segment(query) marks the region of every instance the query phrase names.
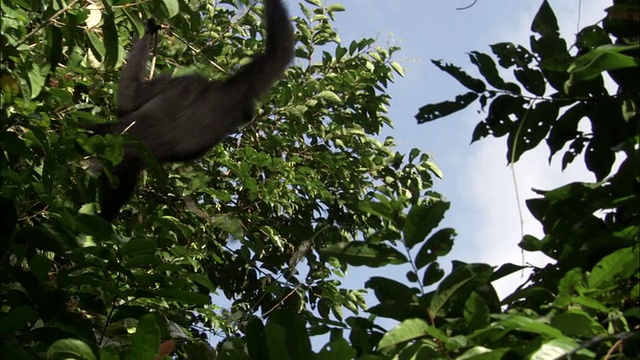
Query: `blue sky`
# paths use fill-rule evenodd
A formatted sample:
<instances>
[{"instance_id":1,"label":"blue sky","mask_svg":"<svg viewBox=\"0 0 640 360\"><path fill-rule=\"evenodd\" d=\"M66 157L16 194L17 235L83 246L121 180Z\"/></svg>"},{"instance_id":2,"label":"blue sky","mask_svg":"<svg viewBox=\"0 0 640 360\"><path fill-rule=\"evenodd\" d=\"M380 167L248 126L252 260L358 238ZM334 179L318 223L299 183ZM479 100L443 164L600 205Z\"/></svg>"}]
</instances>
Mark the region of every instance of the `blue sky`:
<instances>
[{"instance_id":1,"label":"blue sky","mask_svg":"<svg viewBox=\"0 0 640 360\"><path fill-rule=\"evenodd\" d=\"M451 260L488 263L494 265L510 262L517 264L528 263L543 266L548 260L539 254L521 253L517 245L521 238L521 226L512 172L505 159L506 148L505 139L491 138L469 145L474 126L486 115L477 112L477 107L471 106L465 111L431 123L418 125L414 116L421 105L450 99L466 90L453 79L431 64L430 59L440 59L459 65L476 76L475 68L468 60L466 53L473 50L490 53L489 44L510 41L528 46L531 22L542 1L524 0L480 0L471 8L459 11L455 8L469 5L473 0L446 1L404 0L399 1L377 0L335 0L346 7L346 12L338 13L335 26L344 44L365 37L375 37L379 45L397 44L402 48L393 58L405 67L406 75L388 88L391 96L390 117L396 126L384 132L383 136L392 135L399 145L398 150L404 153L415 147L431 155L445 175L443 180L436 180L435 188L452 203L442 226L456 228L458 235L453 251L440 264L449 269ZM551 189L572 181L594 181L593 177L584 168L580 158L562 174L557 158L549 166L546 145L524 155L515 167L524 220L524 233L541 236L541 228L529 214L523 201L534 196L530 188ZM603 8L609 3L594 0L574 1L551 0L550 4L556 13L563 37L571 44L578 29L604 18ZM352 288L364 288L364 283L370 276L378 274L404 281L407 267L381 270L365 268L352 268L343 283ZM495 284L500 295L508 295L522 280L522 274L516 274ZM368 305L375 305L375 299L371 293L367 298ZM289 5L294 14L297 5L291 0Z\"/></svg>"}]
</instances>

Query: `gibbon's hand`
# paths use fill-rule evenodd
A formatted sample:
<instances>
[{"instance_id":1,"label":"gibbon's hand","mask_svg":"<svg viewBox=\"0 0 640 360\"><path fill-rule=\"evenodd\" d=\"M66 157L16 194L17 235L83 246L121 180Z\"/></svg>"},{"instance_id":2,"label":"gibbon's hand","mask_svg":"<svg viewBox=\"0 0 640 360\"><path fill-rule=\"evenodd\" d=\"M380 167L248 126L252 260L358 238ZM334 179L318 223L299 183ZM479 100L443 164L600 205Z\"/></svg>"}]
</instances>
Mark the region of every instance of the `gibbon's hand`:
<instances>
[{"instance_id":1,"label":"gibbon's hand","mask_svg":"<svg viewBox=\"0 0 640 360\"><path fill-rule=\"evenodd\" d=\"M155 19L154 18L150 18L145 21L145 30L147 34L151 34L153 35L157 34L158 30L162 29L162 26L157 24Z\"/></svg>"}]
</instances>

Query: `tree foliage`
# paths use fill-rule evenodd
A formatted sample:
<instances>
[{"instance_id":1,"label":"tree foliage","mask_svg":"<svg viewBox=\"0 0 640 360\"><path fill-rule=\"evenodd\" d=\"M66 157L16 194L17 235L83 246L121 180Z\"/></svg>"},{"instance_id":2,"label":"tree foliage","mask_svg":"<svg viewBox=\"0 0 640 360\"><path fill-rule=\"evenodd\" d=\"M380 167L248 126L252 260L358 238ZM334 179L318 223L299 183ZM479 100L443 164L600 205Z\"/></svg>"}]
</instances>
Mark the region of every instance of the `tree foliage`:
<instances>
[{"instance_id":1,"label":"tree foliage","mask_svg":"<svg viewBox=\"0 0 640 360\"><path fill-rule=\"evenodd\" d=\"M377 140L382 127L392 124L385 114L390 99L385 86L404 71L391 57L398 48L380 49L371 38L343 43L332 26L332 18L345 8L312 0L299 4L301 16L294 19L297 39L296 62L259 105L256 121L197 161L149 169L135 198L113 225L95 216L96 180L86 171L85 152L100 158L108 170L121 159L125 136L89 137L79 128L84 123L113 120L117 77L128 47L143 30L143 20L153 16L171 25L157 46L156 70L181 74L196 71L220 79L262 48L261 6L242 1L195 2L168 0L147 2L22 0L2 3L0 88L2 95L0 174L0 354L6 358L147 359L166 357L205 359L428 359L593 358L613 354L636 357L639 316L638 233L638 47L629 33L637 22L620 16L629 6L615 3L602 26L589 26L578 33L574 55L560 36L553 11L545 1L533 22L530 49L507 42L491 46L495 57L476 51L469 54L483 79L473 77L459 67L439 61L433 63L470 90L452 102L425 105L417 116L423 122L457 112L477 100L489 115L477 127L473 138L508 136L508 159L512 162L545 139L552 155L564 149L563 168L584 151L587 167L599 178L597 183L572 183L528 201L528 207L545 228L543 240L526 235L519 246L528 251L542 251L556 262L533 270L530 280L505 299L499 299L491 283L523 268L509 263L499 267L455 262L447 275L437 260L452 249L456 230L438 226L450 205L431 189L433 178L442 176L428 156L415 149L404 155L393 151L394 139ZM389 267L400 264L411 267L404 280L373 276L365 284L379 301L366 308L362 291L345 288L340 281L350 266ZM617 93L610 94L602 79L605 72L617 82ZM382 317L398 321L393 329L383 329L375 319ZM593 128L587 134L577 124L587 118ZM502 71L513 69L513 79L505 81ZM330 334L323 347L314 336ZM616 155L624 160L618 169L612 166Z\"/></svg>"}]
</instances>

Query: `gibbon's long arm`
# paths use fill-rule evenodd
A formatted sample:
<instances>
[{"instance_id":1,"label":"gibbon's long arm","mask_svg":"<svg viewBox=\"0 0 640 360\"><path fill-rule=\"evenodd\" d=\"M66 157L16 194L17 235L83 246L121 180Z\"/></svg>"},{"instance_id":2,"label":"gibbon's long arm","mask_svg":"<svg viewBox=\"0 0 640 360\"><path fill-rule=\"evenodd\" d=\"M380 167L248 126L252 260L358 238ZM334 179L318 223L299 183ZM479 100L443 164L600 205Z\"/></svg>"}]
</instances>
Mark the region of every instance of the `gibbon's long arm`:
<instances>
[{"instance_id":1,"label":"gibbon's long arm","mask_svg":"<svg viewBox=\"0 0 640 360\"><path fill-rule=\"evenodd\" d=\"M287 11L280 0L265 0L266 39L265 52L255 56L251 62L242 67L225 81L211 81L197 74L178 77L159 76L151 80L145 80L146 66L149 52L151 35L147 34L136 43L129 54L120 78L118 101L118 122L98 124L91 127L95 134L121 133L125 130L148 148L159 162L186 161L196 159L252 118L257 98L264 94L275 81L282 76L292 59L294 52L294 35ZM133 147L126 147L123 161L115 167L115 175L120 179L114 189L105 175L102 175L100 196L101 216L110 221L115 218L134 192L138 176L145 164Z\"/></svg>"}]
</instances>

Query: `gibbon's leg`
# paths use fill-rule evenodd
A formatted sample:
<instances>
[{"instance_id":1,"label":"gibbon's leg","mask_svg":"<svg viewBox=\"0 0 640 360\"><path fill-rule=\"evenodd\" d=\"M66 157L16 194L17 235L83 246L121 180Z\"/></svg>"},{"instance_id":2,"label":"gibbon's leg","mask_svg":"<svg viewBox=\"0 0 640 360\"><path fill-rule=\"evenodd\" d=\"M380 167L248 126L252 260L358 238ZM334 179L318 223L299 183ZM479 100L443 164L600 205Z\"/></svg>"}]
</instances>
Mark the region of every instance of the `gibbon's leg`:
<instances>
[{"instance_id":1,"label":"gibbon's leg","mask_svg":"<svg viewBox=\"0 0 640 360\"><path fill-rule=\"evenodd\" d=\"M145 35L136 42L127 57L127 62L123 67L119 81L117 105L117 111L119 116L123 116L136 110L148 100L148 96L147 92L149 91L148 81L145 77L147 61L149 56L151 43L157 38L157 33L162 27L156 24L155 19L151 18L145 22Z\"/></svg>"},{"instance_id":2,"label":"gibbon's leg","mask_svg":"<svg viewBox=\"0 0 640 360\"><path fill-rule=\"evenodd\" d=\"M150 49L150 44L152 37L149 32L141 38L137 40L127 57L127 63L123 66L120 77L119 82L117 104L117 112L119 116L123 116L137 110L143 103L141 94L144 94L146 80L144 75L146 72L146 67Z\"/></svg>"},{"instance_id":3,"label":"gibbon's leg","mask_svg":"<svg viewBox=\"0 0 640 360\"><path fill-rule=\"evenodd\" d=\"M131 152L126 154L124 159L115 167L114 175L118 177L118 183L116 187L113 187L104 173L100 176L100 203L101 209L100 216L110 222L118 215L121 208L126 204L133 194L137 184L138 177L144 166L142 158Z\"/></svg>"}]
</instances>

